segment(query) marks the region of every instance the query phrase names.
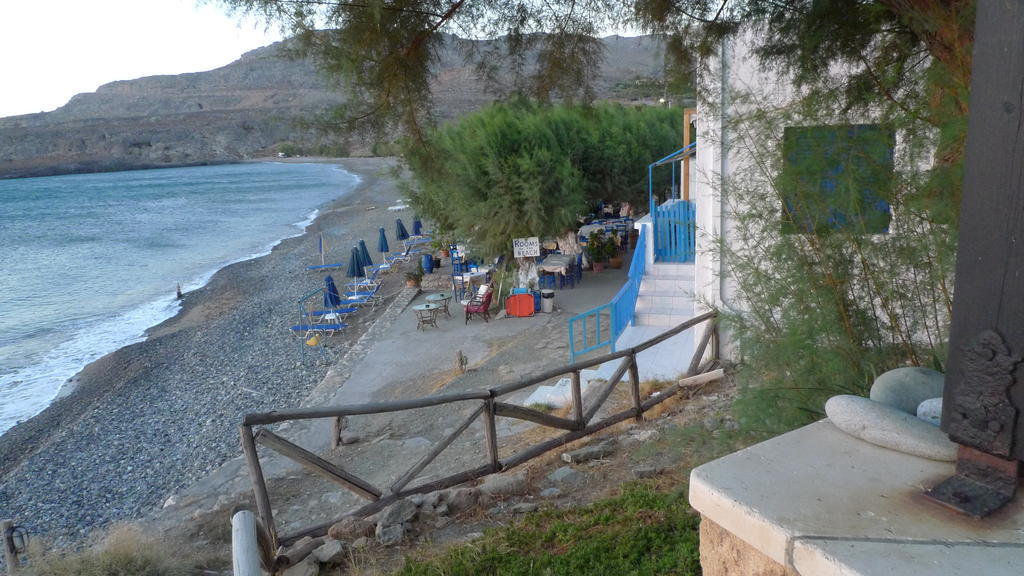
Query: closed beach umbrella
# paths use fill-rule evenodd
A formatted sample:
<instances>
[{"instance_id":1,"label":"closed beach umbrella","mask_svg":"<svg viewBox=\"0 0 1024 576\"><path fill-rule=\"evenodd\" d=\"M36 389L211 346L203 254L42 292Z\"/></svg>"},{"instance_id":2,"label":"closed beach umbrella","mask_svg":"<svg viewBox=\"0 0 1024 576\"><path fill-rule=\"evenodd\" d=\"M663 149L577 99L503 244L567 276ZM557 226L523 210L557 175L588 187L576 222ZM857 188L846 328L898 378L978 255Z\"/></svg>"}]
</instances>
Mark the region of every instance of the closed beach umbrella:
<instances>
[{"instance_id":1,"label":"closed beach umbrella","mask_svg":"<svg viewBox=\"0 0 1024 576\"><path fill-rule=\"evenodd\" d=\"M364 277L365 273L360 262L361 257L357 247L353 247L351 251L350 260L347 272L347 276L352 278L357 277Z\"/></svg>"},{"instance_id":2,"label":"closed beach umbrella","mask_svg":"<svg viewBox=\"0 0 1024 576\"><path fill-rule=\"evenodd\" d=\"M401 219L396 219L396 237L400 240L405 240L409 238L409 235Z\"/></svg>"},{"instance_id":3,"label":"closed beach umbrella","mask_svg":"<svg viewBox=\"0 0 1024 576\"><path fill-rule=\"evenodd\" d=\"M421 221L418 217L413 220L413 229L412 236L418 236L422 235L422 225Z\"/></svg>"},{"instance_id":4,"label":"closed beach umbrella","mask_svg":"<svg viewBox=\"0 0 1024 576\"><path fill-rule=\"evenodd\" d=\"M367 266L373 266L374 264L368 251L366 244L364 240L360 239L359 242L359 248L360 252L363 262L364 267Z\"/></svg>"},{"instance_id":5,"label":"closed beach umbrella","mask_svg":"<svg viewBox=\"0 0 1024 576\"><path fill-rule=\"evenodd\" d=\"M383 254L386 254L390 251L384 228L380 226L379 230L378 251Z\"/></svg>"},{"instance_id":6,"label":"closed beach umbrella","mask_svg":"<svg viewBox=\"0 0 1024 576\"><path fill-rule=\"evenodd\" d=\"M330 309L336 308L340 306L341 300L340 296L332 276L328 275L325 280L324 307Z\"/></svg>"}]
</instances>

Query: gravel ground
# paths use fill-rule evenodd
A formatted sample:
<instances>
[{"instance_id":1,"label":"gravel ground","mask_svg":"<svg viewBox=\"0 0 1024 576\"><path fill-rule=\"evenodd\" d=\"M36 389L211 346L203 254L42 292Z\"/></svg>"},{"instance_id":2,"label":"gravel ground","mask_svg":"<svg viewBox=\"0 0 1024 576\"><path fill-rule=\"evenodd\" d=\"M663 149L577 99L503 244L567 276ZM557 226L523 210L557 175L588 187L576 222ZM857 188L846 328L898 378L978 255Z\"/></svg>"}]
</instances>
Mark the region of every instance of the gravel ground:
<instances>
[{"instance_id":1,"label":"gravel ground","mask_svg":"<svg viewBox=\"0 0 1024 576\"><path fill-rule=\"evenodd\" d=\"M385 210L399 195L392 180L378 173L394 164L384 159L352 159L339 162L364 179L357 190L331 203L304 235L284 241L267 256L229 266L216 274L208 285L185 296L181 313L151 330L147 341L118 350L86 367L77 377L76 389L41 414L0 437L0 517L12 518L36 534L44 534L70 544L95 528L138 517L238 453L237 427L243 413L295 406L323 379L328 363L372 321L372 313L362 312L350 317L350 328L329 343L334 348L323 357L308 353L301 362L299 341L288 333L287 326L295 321L295 298L322 284L322 275L303 270L312 259L312 236L323 229L335 239L335 246L349 246L348 238L375 241L378 225L389 229L395 215ZM385 293L397 292L402 279L396 273L383 288Z\"/></svg>"}]
</instances>

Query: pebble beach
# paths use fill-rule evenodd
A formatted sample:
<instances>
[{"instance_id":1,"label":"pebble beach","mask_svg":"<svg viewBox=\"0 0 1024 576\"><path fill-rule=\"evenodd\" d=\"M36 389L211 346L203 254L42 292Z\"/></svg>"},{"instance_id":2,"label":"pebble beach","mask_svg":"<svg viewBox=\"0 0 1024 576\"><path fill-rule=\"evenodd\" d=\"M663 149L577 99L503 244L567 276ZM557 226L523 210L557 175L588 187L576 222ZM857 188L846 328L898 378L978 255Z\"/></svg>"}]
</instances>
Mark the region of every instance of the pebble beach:
<instances>
[{"instance_id":1,"label":"pebble beach","mask_svg":"<svg viewBox=\"0 0 1024 576\"><path fill-rule=\"evenodd\" d=\"M233 264L218 271L204 287L185 294L178 315L149 330L147 340L113 352L85 367L73 380L69 391L43 412L0 436L0 517L12 518L32 532L72 544L94 529L140 517L239 452L237 427L244 413L297 406L324 377L330 362L374 320L371 310L349 316L346 332L332 338L326 353L302 353L301 342L286 329L296 320L296 299L323 284L323 274L304 270L315 258L315 237L323 230L347 247L362 237L375 246L378 226L385 226L391 241L395 215L386 209L400 198L396 184L386 172L396 165L393 160L369 158L336 161L362 180L356 189L324 207L303 235L281 241L267 256ZM398 291L400 279L395 275L383 289L386 294Z\"/></svg>"}]
</instances>

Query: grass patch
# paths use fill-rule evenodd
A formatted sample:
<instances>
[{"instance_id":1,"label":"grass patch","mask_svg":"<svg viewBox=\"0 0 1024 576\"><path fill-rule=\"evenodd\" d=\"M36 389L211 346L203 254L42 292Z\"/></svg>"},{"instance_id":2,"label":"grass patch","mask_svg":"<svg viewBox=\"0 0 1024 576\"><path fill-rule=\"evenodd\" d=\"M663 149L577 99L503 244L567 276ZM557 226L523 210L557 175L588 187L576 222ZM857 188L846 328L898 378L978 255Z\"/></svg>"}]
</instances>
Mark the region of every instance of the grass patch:
<instances>
[{"instance_id":1,"label":"grass patch","mask_svg":"<svg viewBox=\"0 0 1024 576\"><path fill-rule=\"evenodd\" d=\"M535 403L528 404L527 408L529 408L543 413L548 414L555 411L556 407L550 404L546 403Z\"/></svg>"},{"instance_id":2,"label":"grass patch","mask_svg":"<svg viewBox=\"0 0 1024 576\"><path fill-rule=\"evenodd\" d=\"M661 574L700 575L698 530L699 518L687 505L684 488L677 487L673 492L659 492L649 483L630 483L623 486L619 495L584 507L562 510L547 510L529 515L513 525L490 530L480 540L450 548L438 556L431 558L409 558L398 574L405 576L453 576L486 574L517 575L642 575Z\"/></svg>"},{"instance_id":3,"label":"grass patch","mask_svg":"<svg viewBox=\"0 0 1024 576\"><path fill-rule=\"evenodd\" d=\"M25 573L29 576L192 576L207 568L215 567L216 560L194 550L184 550L182 545L144 534L137 528L125 526L113 528L95 547L80 552L65 554L46 551L42 545L29 553L30 564Z\"/></svg>"}]
</instances>

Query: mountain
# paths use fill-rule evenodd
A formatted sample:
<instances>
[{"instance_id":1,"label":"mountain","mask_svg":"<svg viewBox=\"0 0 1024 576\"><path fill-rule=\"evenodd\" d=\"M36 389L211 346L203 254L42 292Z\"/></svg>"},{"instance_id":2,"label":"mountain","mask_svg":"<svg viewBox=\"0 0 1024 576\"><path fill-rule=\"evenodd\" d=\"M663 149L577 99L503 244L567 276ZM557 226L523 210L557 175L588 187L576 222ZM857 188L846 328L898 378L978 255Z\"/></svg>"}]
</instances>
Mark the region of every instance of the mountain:
<instances>
[{"instance_id":1,"label":"mountain","mask_svg":"<svg viewBox=\"0 0 1024 576\"><path fill-rule=\"evenodd\" d=\"M372 143L340 136L325 137L300 123L340 103L341 97L310 59L290 59L285 41L246 53L239 60L215 70L177 75L155 76L109 83L92 92L77 95L55 111L0 118L0 178L5 178L234 162L290 149L329 155L371 155ZM662 66L661 43L656 37L625 38L614 36L603 39L605 54L600 76L594 82L599 98L642 96L658 98ZM440 119L450 119L488 104L496 98L475 75L473 64L465 63L459 43L476 43L449 37L433 74L434 108Z\"/></svg>"}]
</instances>

